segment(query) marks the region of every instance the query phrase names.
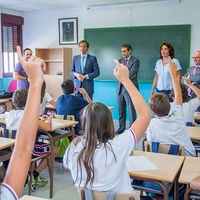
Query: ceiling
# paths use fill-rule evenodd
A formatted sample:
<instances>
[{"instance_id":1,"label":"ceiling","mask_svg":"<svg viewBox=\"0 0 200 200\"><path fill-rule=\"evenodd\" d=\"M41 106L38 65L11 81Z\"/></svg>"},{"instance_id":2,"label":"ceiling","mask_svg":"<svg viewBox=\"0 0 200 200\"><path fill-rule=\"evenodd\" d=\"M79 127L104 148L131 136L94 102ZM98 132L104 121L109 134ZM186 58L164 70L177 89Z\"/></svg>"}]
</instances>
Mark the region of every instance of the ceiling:
<instances>
[{"instance_id":1,"label":"ceiling","mask_svg":"<svg viewBox=\"0 0 200 200\"><path fill-rule=\"evenodd\" d=\"M84 7L88 8L106 6L133 4L137 5L140 4L140 5L148 3L169 2L173 1L178 2L181 0L0 0L0 8L21 11L29 11L36 10L53 9L63 8L76 7Z\"/></svg>"}]
</instances>

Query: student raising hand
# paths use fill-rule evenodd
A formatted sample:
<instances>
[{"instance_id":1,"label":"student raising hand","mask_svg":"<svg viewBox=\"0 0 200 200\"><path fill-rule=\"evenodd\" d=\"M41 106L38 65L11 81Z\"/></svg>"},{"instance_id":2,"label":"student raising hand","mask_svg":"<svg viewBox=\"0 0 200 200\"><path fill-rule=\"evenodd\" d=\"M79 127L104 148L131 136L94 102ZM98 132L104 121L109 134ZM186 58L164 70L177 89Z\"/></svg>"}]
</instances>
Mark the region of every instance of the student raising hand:
<instances>
[{"instance_id":1,"label":"student raising hand","mask_svg":"<svg viewBox=\"0 0 200 200\"><path fill-rule=\"evenodd\" d=\"M21 48L17 46L17 51L19 60L28 76L30 83L27 102L21 122L16 135L16 140L14 148L9 164L4 181L0 188L1 192L0 195L0 199L10 199L8 200L18 199L21 195L30 165L30 161L32 152L34 146L36 134L38 126L38 121L39 111L41 96L41 87L44 80L43 75L43 71L45 70L45 66L44 61L39 58L33 56L27 61L23 58L21 52Z\"/></svg>"},{"instance_id":2,"label":"student raising hand","mask_svg":"<svg viewBox=\"0 0 200 200\"><path fill-rule=\"evenodd\" d=\"M24 59L21 53L21 49L18 45L17 47L17 51L18 57L19 62L21 63L25 71L28 76L29 81L30 83L33 82L35 84L42 84L44 80L43 73L46 69L45 61L35 56L31 56L29 60L27 61Z\"/></svg>"}]
</instances>

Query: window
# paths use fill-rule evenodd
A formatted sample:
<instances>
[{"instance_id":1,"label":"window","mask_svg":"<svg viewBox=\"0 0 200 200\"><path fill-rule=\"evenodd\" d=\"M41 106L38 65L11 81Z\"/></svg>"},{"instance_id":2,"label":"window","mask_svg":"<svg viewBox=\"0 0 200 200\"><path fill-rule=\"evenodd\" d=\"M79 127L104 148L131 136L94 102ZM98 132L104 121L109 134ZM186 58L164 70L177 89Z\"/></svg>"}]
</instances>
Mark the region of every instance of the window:
<instances>
[{"instance_id":1,"label":"window","mask_svg":"<svg viewBox=\"0 0 200 200\"><path fill-rule=\"evenodd\" d=\"M3 76L5 77L12 76L14 69L16 63L18 62L17 57L16 50L16 46L19 45L22 47L22 31L23 19L22 17L4 14L1 14L1 18L2 36L2 47L3 67Z\"/></svg>"}]
</instances>

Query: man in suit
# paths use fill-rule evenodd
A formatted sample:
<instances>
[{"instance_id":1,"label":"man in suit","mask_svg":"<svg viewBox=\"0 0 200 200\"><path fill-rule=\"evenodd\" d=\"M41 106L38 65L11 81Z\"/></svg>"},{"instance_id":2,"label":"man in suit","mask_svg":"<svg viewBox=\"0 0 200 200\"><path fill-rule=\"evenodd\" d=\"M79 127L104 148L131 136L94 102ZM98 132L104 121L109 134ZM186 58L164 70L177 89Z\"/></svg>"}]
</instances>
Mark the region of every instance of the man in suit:
<instances>
[{"instance_id":1,"label":"man in suit","mask_svg":"<svg viewBox=\"0 0 200 200\"><path fill-rule=\"evenodd\" d=\"M191 82L193 84L197 87L200 88L200 50L199 50L194 53L193 58L192 56L195 65L188 68L187 73L185 75ZM190 97L192 99L196 97L196 95L189 87L188 90L188 94ZM182 78L182 82L184 85L184 82Z\"/></svg>"},{"instance_id":2,"label":"man in suit","mask_svg":"<svg viewBox=\"0 0 200 200\"><path fill-rule=\"evenodd\" d=\"M87 53L89 47L89 43L85 40L83 40L79 42L79 47L81 54L73 57L70 74L74 80L74 84L77 89L82 88L84 88L87 92L91 99L93 99L92 98L94 91L94 84L93 79L99 76L100 72L97 60L95 56L91 56L91 55ZM76 91L75 94L82 97L83 98L85 98L85 96Z\"/></svg>"},{"instance_id":3,"label":"man in suit","mask_svg":"<svg viewBox=\"0 0 200 200\"><path fill-rule=\"evenodd\" d=\"M128 107L128 109L130 117L130 126L135 121L136 117L136 113L130 97L128 93L122 84L118 81L117 86L116 92L117 92L118 107L119 111L119 127L116 133L119 134L123 133L123 132L126 128L126 104ZM138 88L137 75L139 67L140 61L136 58L131 55L132 51L132 49L131 45L127 44L123 44L121 48L121 53L123 57L123 58L119 60L119 62L127 66L129 70L129 77L130 79L137 88Z\"/></svg>"}]
</instances>

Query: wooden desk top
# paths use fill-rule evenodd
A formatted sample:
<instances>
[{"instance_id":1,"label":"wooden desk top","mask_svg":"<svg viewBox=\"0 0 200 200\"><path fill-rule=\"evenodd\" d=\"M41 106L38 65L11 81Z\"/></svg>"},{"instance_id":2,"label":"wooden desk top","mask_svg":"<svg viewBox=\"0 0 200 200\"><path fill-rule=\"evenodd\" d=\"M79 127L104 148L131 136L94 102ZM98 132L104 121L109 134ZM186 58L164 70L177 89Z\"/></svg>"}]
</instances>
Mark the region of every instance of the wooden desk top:
<instances>
[{"instance_id":1,"label":"wooden desk top","mask_svg":"<svg viewBox=\"0 0 200 200\"><path fill-rule=\"evenodd\" d=\"M178 183L189 184L191 183L189 182L191 182L194 177L195 179L195 177L200 175L200 158L198 157L186 157L182 168L180 176L178 181L180 182Z\"/></svg>"},{"instance_id":2,"label":"wooden desk top","mask_svg":"<svg viewBox=\"0 0 200 200\"><path fill-rule=\"evenodd\" d=\"M0 105L2 103L6 103L11 101L13 99L11 98L7 98L3 99L0 99Z\"/></svg>"},{"instance_id":3,"label":"wooden desk top","mask_svg":"<svg viewBox=\"0 0 200 200\"><path fill-rule=\"evenodd\" d=\"M148 152L141 151L137 151L135 150L133 154L133 155L138 156L144 156L149 160L156 166L159 168L157 170L153 170L129 172L129 175L132 176L139 177L156 180L159 181L166 181L172 183L175 179L181 167L184 160L184 157L182 156L177 156L165 154Z\"/></svg>"},{"instance_id":4,"label":"wooden desk top","mask_svg":"<svg viewBox=\"0 0 200 200\"><path fill-rule=\"evenodd\" d=\"M15 144L15 139L6 138L2 137L0 137L0 150L4 149L11 146Z\"/></svg>"},{"instance_id":5,"label":"wooden desk top","mask_svg":"<svg viewBox=\"0 0 200 200\"><path fill-rule=\"evenodd\" d=\"M22 200L47 200L47 199L36 197L31 196L27 195L25 195L19 199Z\"/></svg>"},{"instance_id":6,"label":"wooden desk top","mask_svg":"<svg viewBox=\"0 0 200 200\"><path fill-rule=\"evenodd\" d=\"M79 123L76 121L66 120L60 119L56 119L52 118L52 124L51 131L54 131L62 128L71 127Z\"/></svg>"},{"instance_id":7,"label":"wooden desk top","mask_svg":"<svg viewBox=\"0 0 200 200\"><path fill-rule=\"evenodd\" d=\"M200 127L195 127L187 126L187 128L189 135L192 141L193 140L200 140Z\"/></svg>"}]
</instances>

